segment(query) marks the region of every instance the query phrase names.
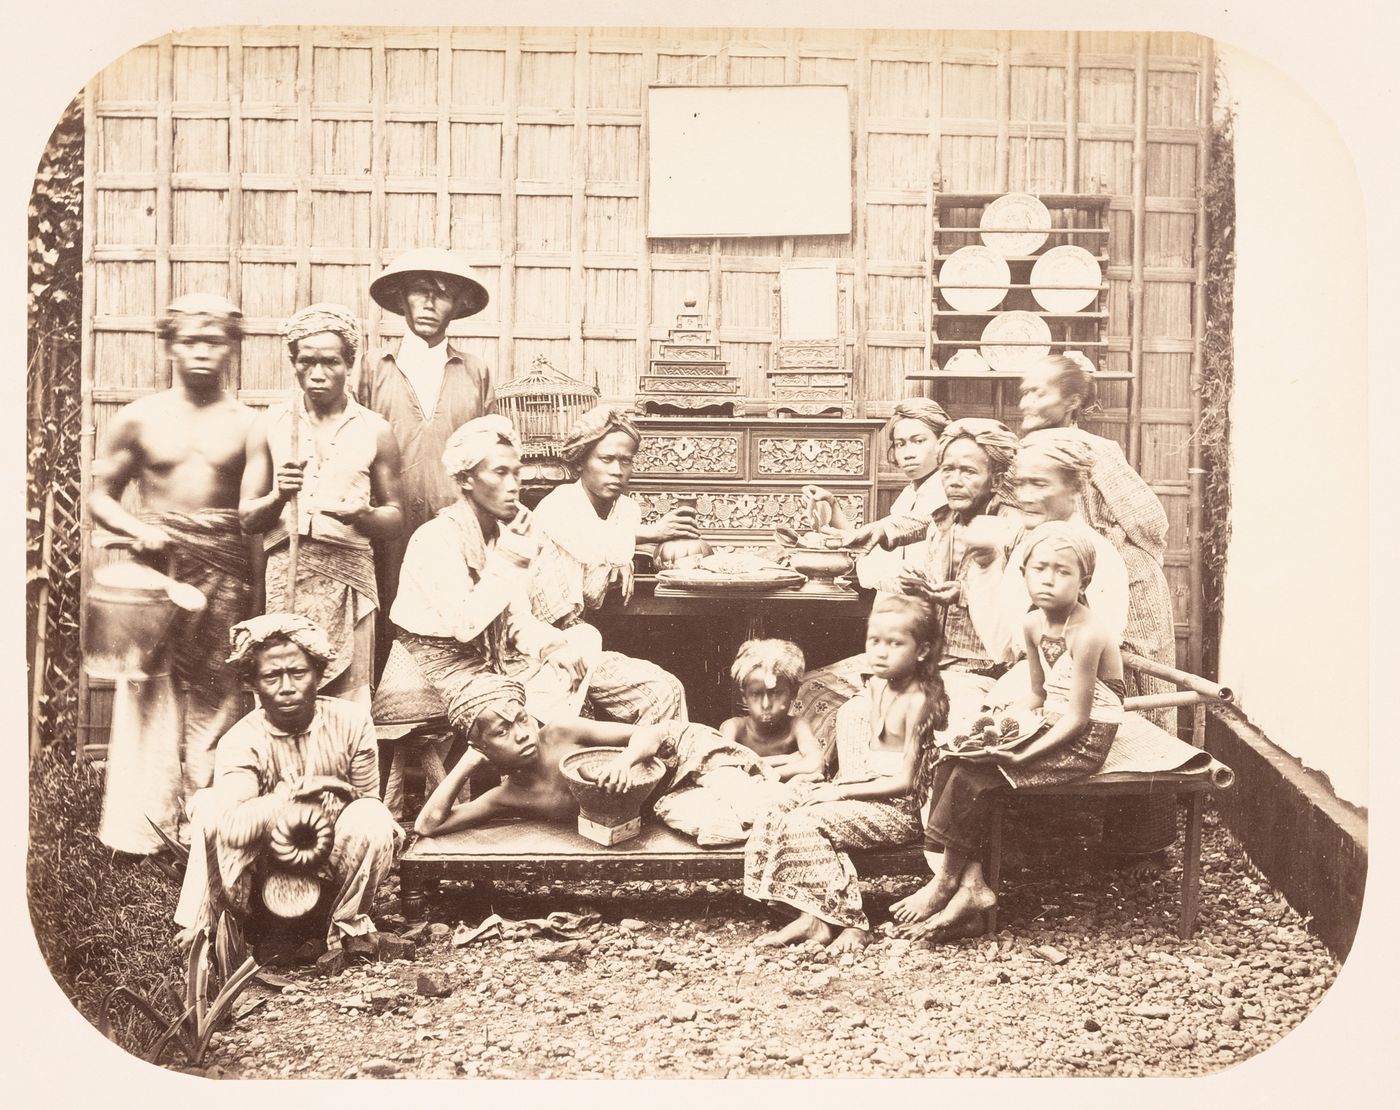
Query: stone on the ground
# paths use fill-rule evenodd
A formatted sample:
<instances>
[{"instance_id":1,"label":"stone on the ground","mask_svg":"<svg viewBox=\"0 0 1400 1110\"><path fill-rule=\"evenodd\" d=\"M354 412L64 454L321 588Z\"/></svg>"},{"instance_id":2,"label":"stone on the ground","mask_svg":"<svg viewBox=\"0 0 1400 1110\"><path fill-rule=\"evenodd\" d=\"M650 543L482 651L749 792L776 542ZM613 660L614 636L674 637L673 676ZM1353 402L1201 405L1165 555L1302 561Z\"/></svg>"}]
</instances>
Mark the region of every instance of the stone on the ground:
<instances>
[{"instance_id":1,"label":"stone on the ground","mask_svg":"<svg viewBox=\"0 0 1400 1110\"><path fill-rule=\"evenodd\" d=\"M419 971L416 978L415 992L419 995L437 998L445 998L452 994L453 989L447 975L437 971Z\"/></svg>"},{"instance_id":2,"label":"stone on the ground","mask_svg":"<svg viewBox=\"0 0 1400 1110\"><path fill-rule=\"evenodd\" d=\"M695 1020L698 1014L698 1009L694 1004L684 1001L677 1001L670 1012L671 1019L675 1022L690 1022Z\"/></svg>"},{"instance_id":3,"label":"stone on the ground","mask_svg":"<svg viewBox=\"0 0 1400 1110\"><path fill-rule=\"evenodd\" d=\"M386 1059L377 1057L366 1060L358 1065L358 1072L362 1075L377 1077L386 1077L396 1074L399 1070L398 1065Z\"/></svg>"},{"instance_id":4,"label":"stone on the ground","mask_svg":"<svg viewBox=\"0 0 1400 1110\"><path fill-rule=\"evenodd\" d=\"M320 976L327 977L339 976L346 969L346 958L342 949L338 948L332 951L328 951L318 958L315 964L315 973Z\"/></svg>"}]
</instances>

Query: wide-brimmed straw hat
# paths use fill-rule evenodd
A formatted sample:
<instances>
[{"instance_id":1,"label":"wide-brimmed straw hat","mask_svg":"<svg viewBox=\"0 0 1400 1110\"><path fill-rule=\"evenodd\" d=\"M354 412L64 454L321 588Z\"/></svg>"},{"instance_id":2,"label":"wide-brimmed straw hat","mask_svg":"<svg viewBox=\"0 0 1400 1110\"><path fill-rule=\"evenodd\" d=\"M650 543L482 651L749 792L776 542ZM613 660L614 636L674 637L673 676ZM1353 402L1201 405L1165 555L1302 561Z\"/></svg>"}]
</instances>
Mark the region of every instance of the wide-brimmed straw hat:
<instances>
[{"instance_id":1,"label":"wide-brimmed straw hat","mask_svg":"<svg viewBox=\"0 0 1400 1110\"><path fill-rule=\"evenodd\" d=\"M426 273L452 279L465 287L466 293L452 319L459 319L471 316L485 308L489 301L489 293L483 285L473 277L467 264L455 253L439 248L422 248L407 252L395 259L370 285L370 295L381 307L396 314L402 314L403 304L400 292L401 283L409 274Z\"/></svg>"}]
</instances>

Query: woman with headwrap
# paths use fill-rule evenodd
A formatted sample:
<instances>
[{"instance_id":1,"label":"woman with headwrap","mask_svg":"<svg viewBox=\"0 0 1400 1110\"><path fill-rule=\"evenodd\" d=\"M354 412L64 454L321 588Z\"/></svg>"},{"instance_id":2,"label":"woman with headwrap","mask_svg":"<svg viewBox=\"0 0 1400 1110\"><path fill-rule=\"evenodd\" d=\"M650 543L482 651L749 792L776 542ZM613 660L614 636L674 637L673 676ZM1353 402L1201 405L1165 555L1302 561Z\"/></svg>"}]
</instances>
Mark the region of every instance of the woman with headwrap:
<instances>
[{"instance_id":1,"label":"woman with headwrap","mask_svg":"<svg viewBox=\"0 0 1400 1110\"><path fill-rule=\"evenodd\" d=\"M266 602L268 611L295 610L327 631L336 655L321 677L322 691L370 706L378 597L371 541L394 538L402 529L399 483L399 448L386 420L355 402L346 384L362 344L359 324L347 307L316 303L291 316L283 331L298 389L292 401L271 406L250 431L238 513L245 533L264 533ZM289 534L293 526L300 535L294 606L291 601Z\"/></svg>"},{"instance_id":2,"label":"woman with headwrap","mask_svg":"<svg viewBox=\"0 0 1400 1110\"><path fill-rule=\"evenodd\" d=\"M637 542L696 536L693 510L677 510L648 527L643 527L640 507L626 492L641 434L626 413L601 405L582 415L571 430L560 452L579 480L551 491L537 506L533 518L543 546L531 574L530 603L536 617L561 629L581 624L587 611L601 608L610 589L616 584L625 605L633 593L633 557ZM686 717L684 690L675 677L654 663L605 650L590 679L590 700L600 715L610 720L639 725Z\"/></svg>"},{"instance_id":3,"label":"woman with headwrap","mask_svg":"<svg viewBox=\"0 0 1400 1110\"><path fill-rule=\"evenodd\" d=\"M1160 501L1145 480L1131 467L1116 441L1088 433L1076 425L1081 414L1097 407L1096 390L1085 360L1058 355L1036 364L1021 381L1022 442L1075 443L1088 452L1090 462L1079 508L1087 524L1113 544L1127 569L1129 598L1124 644L1128 650L1168 666L1176 666L1175 618L1170 589L1163 568L1169 522ZM1106 840L1122 856L1146 856L1169 847L1176 837L1175 801L1163 796L1146 798L1127 797L1110 802L1105 816ZM1127 678L1129 696L1172 692L1176 687L1164 680L1129 670ZM1144 711L1144 717L1174 736L1178 714L1170 707Z\"/></svg>"},{"instance_id":4,"label":"woman with headwrap","mask_svg":"<svg viewBox=\"0 0 1400 1110\"><path fill-rule=\"evenodd\" d=\"M856 560L857 579L862 587L898 591L893 579L908 568L921 566L926 558L925 536L934 515L948 503L941 484L935 477L938 468L939 440L951 420L945 410L930 398L908 398L896 404L889 426L888 458L901 470L909 481L891 505L887 516L856 529L850 528L838 500L828 491L814 484L803 487L803 497L815 510L818 505L829 506L829 526L842 531L848 547L868 550Z\"/></svg>"},{"instance_id":5,"label":"woman with headwrap","mask_svg":"<svg viewBox=\"0 0 1400 1110\"><path fill-rule=\"evenodd\" d=\"M565 634L537 619L530 610L526 591L531 563L539 551L531 514L519 504L519 442L508 418L493 414L469 421L450 436L441 461L460 489L460 499L420 527L408 541L391 618L398 630L398 639L445 702L449 721L459 737L469 741L481 693L506 675L524 684L530 713L543 723L577 714L600 643L596 631L585 627Z\"/></svg>"},{"instance_id":6,"label":"woman with headwrap","mask_svg":"<svg viewBox=\"0 0 1400 1110\"><path fill-rule=\"evenodd\" d=\"M938 477L946 502L926 528L925 559L921 567L912 567L897 579L901 591L920 596L940 607L943 629L943 647L940 662L950 703L950 729L981 707L981 697L1004 667L1003 651L993 651L982 641L981 625L990 624L996 586L1005 563L994 556L998 549L1004 554L1019 525L1009 481L1009 469L1017 449L1014 435L997 420L966 418L948 424L938 442ZM808 719L828 750L834 738L834 711L860 688L865 659L859 655L807 676L794 708Z\"/></svg>"}]
</instances>

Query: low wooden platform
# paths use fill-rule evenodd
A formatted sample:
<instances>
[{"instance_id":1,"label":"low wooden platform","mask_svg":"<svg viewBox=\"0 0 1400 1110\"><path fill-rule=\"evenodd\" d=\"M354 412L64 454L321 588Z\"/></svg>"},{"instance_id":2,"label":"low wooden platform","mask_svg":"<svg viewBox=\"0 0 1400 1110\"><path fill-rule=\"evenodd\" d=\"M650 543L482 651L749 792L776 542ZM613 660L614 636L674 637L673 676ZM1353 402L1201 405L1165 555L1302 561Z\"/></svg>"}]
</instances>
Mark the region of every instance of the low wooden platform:
<instances>
[{"instance_id":1,"label":"low wooden platform","mask_svg":"<svg viewBox=\"0 0 1400 1110\"><path fill-rule=\"evenodd\" d=\"M640 837L608 848L581 837L572 826L531 820L502 821L437 837L419 838L401 859L401 895L406 918L422 919L424 898L434 896L440 880L602 880L614 882L667 879L697 880L740 879L743 873L743 849L707 849L652 819L644 826ZM1193 934L1199 903L1199 873L1203 794L1220 787L1208 772L1204 770L1143 775L1107 774L1067 786L1025 789L1004 796L994 810L988 846L987 881L995 888L999 877L1004 804L1013 796L1056 794L1097 795L1184 793L1188 795L1179 931L1183 938ZM859 873L867 877L898 874L919 875L927 870L919 843L901 847L850 853Z\"/></svg>"}]
</instances>

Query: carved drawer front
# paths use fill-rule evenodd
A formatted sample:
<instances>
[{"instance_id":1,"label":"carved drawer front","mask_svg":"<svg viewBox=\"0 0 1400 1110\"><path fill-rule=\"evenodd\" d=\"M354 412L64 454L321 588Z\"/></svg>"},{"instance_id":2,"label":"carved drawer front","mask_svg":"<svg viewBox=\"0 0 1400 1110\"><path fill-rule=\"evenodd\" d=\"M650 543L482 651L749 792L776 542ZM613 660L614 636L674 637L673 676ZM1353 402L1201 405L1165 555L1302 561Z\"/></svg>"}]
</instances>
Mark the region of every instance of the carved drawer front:
<instances>
[{"instance_id":1,"label":"carved drawer front","mask_svg":"<svg viewBox=\"0 0 1400 1110\"><path fill-rule=\"evenodd\" d=\"M845 364L840 343L813 343L785 342L776 344L777 364L780 368L799 368L803 367L822 368L840 368Z\"/></svg>"},{"instance_id":2,"label":"carved drawer front","mask_svg":"<svg viewBox=\"0 0 1400 1110\"><path fill-rule=\"evenodd\" d=\"M664 374L673 377L698 378L715 377L725 377L728 369L728 362L700 362L672 361L665 359L653 359L650 364L652 374Z\"/></svg>"},{"instance_id":3,"label":"carved drawer front","mask_svg":"<svg viewBox=\"0 0 1400 1110\"><path fill-rule=\"evenodd\" d=\"M709 538L723 538L723 533L750 533L765 536L779 526L802 532L810 526L798 488L790 487L765 488L746 485L739 487L706 486L702 484L675 491L633 487L628 493L641 505L643 523L651 523L676 506L680 496L695 497L699 530ZM868 520L868 492L862 491L833 491L852 526L859 526Z\"/></svg>"},{"instance_id":4,"label":"carved drawer front","mask_svg":"<svg viewBox=\"0 0 1400 1110\"><path fill-rule=\"evenodd\" d=\"M634 460L634 476L695 475L699 474L716 477L740 477L742 433L706 434L677 433L659 434L647 431Z\"/></svg>"},{"instance_id":5,"label":"carved drawer front","mask_svg":"<svg viewBox=\"0 0 1400 1110\"><path fill-rule=\"evenodd\" d=\"M739 393L739 379L734 376L687 377L682 381L678 381L677 376L669 374L662 375L643 375L638 383L640 391L647 394L681 392L697 394L735 395Z\"/></svg>"},{"instance_id":6,"label":"carved drawer front","mask_svg":"<svg viewBox=\"0 0 1400 1110\"><path fill-rule=\"evenodd\" d=\"M711 337L711 332L704 330L692 330L670 329L669 334L669 342L675 344L707 344Z\"/></svg>"},{"instance_id":7,"label":"carved drawer front","mask_svg":"<svg viewBox=\"0 0 1400 1110\"><path fill-rule=\"evenodd\" d=\"M703 362L720 362L720 350L719 345L662 343L659 347L659 361Z\"/></svg>"},{"instance_id":8,"label":"carved drawer front","mask_svg":"<svg viewBox=\"0 0 1400 1110\"><path fill-rule=\"evenodd\" d=\"M705 318L704 313L681 313L676 316L677 327L673 330L706 334L704 326Z\"/></svg>"},{"instance_id":9,"label":"carved drawer front","mask_svg":"<svg viewBox=\"0 0 1400 1110\"><path fill-rule=\"evenodd\" d=\"M770 386L777 388L828 388L832 387L849 389L851 382L851 374L835 371L818 373L769 373L768 378Z\"/></svg>"},{"instance_id":10,"label":"carved drawer front","mask_svg":"<svg viewBox=\"0 0 1400 1110\"><path fill-rule=\"evenodd\" d=\"M787 399L776 396L770 406L770 414L804 417L840 417L844 419L854 419L855 414L853 401L836 399L814 400Z\"/></svg>"},{"instance_id":11,"label":"carved drawer front","mask_svg":"<svg viewBox=\"0 0 1400 1110\"><path fill-rule=\"evenodd\" d=\"M808 436L788 436L760 433L755 436L754 478L830 478L863 479L870 474L871 462L867 439L863 436L825 434Z\"/></svg>"}]
</instances>

